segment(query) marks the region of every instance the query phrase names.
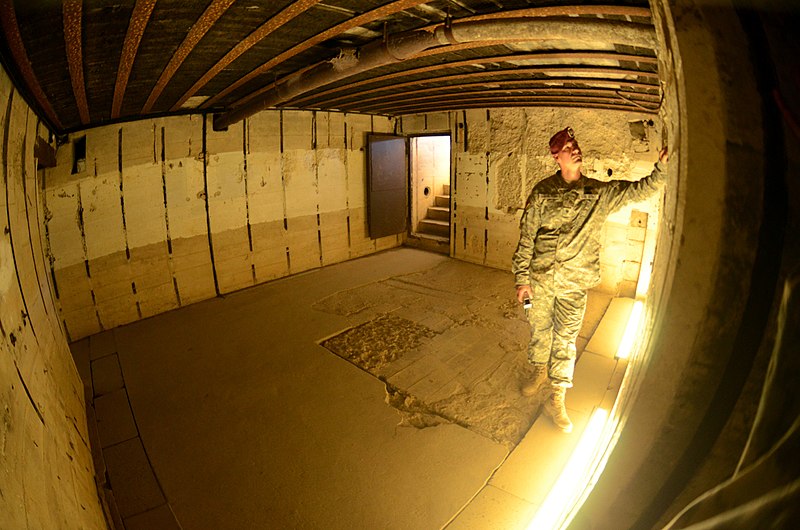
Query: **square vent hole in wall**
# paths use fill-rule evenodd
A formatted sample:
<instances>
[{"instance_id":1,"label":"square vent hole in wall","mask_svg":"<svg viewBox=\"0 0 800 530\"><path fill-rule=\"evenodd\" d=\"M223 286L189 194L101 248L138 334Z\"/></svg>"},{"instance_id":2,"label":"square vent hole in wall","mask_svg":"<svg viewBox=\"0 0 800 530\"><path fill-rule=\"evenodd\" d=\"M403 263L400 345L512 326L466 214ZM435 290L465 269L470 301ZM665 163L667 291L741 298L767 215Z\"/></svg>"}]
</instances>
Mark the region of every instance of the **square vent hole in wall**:
<instances>
[{"instance_id":1,"label":"square vent hole in wall","mask_svg":"<svg viewBox=\"0 0 800 530\"><path fill-rule=\"evenodd\" d=\"M72 151L73 155L72 160L72 174L77 174L85 171L86 165L86 136L81 136L74 139L72 143Z\"/></svg>"}]
</instances>

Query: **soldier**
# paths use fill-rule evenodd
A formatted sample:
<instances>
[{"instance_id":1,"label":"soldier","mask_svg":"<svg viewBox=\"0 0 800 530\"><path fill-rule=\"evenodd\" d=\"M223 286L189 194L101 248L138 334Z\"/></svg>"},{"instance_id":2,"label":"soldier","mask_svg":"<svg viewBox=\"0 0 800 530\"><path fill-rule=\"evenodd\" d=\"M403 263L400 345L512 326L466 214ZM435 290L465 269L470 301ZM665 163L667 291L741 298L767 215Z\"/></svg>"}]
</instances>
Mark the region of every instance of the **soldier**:
<instances>
[{"instance_id":1,"label":"soldier","mask_svg":"<svg viewBox=\"0 0 800 530\"><path fill-rule=\"evenodd\" d=\"M566 389L573 386L572 382L576 353L575 342L583 320L588 290L600 282L599 250L602 225L609 214L629 203L643 200L659 189L666 178L667 148L662 149L654 169L650 175L636 182L618 180L604 182L588 178L580 173L582 154L572 129L568 127L554 134L549 142L550 151L560 168L555 174L539 182L529 195L520 224L520 239L512 261L518 301L531 300L531 306L525 310L531 327L531 338L528 349L528 361L534 365L533 379L522 387L522 394L532 396L549 377L549 394L543 410L563 432L571 432L573 426L566 412L564 402Z\"/></svg>"}]
</instances>

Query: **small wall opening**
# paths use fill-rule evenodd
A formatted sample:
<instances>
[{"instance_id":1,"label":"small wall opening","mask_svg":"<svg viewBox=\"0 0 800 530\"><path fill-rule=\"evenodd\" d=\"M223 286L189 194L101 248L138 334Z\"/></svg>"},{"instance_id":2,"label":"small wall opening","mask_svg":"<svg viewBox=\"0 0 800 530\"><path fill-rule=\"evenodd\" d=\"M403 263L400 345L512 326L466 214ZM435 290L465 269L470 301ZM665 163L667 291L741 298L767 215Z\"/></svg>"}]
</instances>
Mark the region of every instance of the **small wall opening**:
<instances>
[{"instance_id":1,"label":"small wall opening","mask_svg":"<svg viewBox=\"0 0 800 530\"><path fill-rule=\"evenodd\" d=\"M81 136L74 139L72 144L73 148L72 167L71 173L74 174L80 173L85 170L86 160L86 136Z\"/></svg>"}]
</instances>

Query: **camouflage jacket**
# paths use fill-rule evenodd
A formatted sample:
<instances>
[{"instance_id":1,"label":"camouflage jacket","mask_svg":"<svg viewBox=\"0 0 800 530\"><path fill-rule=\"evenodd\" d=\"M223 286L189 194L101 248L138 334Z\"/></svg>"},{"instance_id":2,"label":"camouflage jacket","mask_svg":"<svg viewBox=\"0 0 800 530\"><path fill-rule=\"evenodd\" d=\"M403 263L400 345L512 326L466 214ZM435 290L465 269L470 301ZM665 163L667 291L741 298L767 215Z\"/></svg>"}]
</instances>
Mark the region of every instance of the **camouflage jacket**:
<instances>
[{"instance_id":1,"label":"camouflage jacket","mask_svg":"<svg viewBox=\"0 0 800 530\"><path fill-rule=\"evenodd\" d=\"M575 183L568 183L563 180L560 171L538 183L529 196L520 223L520 239L512 260L512 271L515 276L516 285L528 285L534 282L551 282L559 289L589 289L600 283L600 238L603 224L609 214L629 203L643 200L659 190L666 178L665 168L658 162L650 175L636 182L619 180L604 182L583 176Z\"/></svg>"}]
</instances>

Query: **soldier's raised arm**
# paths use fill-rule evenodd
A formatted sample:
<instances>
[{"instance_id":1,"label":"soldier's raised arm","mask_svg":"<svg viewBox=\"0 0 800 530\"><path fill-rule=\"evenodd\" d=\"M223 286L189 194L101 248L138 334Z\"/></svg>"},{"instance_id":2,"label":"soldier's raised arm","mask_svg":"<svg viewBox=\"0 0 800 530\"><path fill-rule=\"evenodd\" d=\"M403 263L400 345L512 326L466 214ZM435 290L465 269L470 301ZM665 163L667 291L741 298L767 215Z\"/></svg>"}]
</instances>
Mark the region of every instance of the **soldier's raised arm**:
<instances>
[{"instance_id":1,"label":"soldier's raised arm","mask_svg":"<svg viewBox=\"0 0 800 530\"><path fill-rule=\"evenodd\" d=\"M660 151L658 161L655 163L653 171L647 176L635 182L621 180L613 181L613 185L610 189L609 198L609 211L615 211L632 202L637 202L646 199L661 189L667 177L667 166L669 155L668 147L664 146Z\"/></svg>"}]
</instances>

